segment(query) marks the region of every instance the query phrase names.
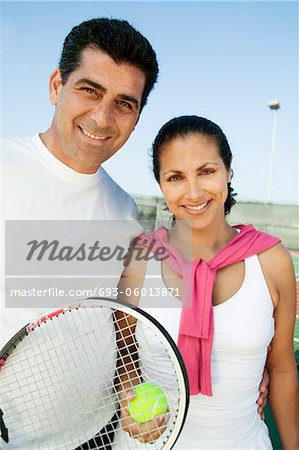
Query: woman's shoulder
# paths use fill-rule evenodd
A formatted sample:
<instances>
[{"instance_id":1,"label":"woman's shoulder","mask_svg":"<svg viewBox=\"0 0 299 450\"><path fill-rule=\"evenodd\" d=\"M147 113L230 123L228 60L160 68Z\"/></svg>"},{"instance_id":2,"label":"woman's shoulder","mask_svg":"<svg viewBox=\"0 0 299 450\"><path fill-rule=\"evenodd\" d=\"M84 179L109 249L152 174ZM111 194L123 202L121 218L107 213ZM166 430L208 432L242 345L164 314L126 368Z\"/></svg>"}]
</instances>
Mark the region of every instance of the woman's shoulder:
<instances>
[{"instance_id":1,"label":"woman's shoulder","mask_svg":"<svg viewBox=\"0 0 299 450\"><path fill-rule=\"evenodd\" d=\"M136 239L131 245L127 253L124 264L125 268L124 269L123 276L131 276L138 275L144 277L146 270L147 266L148 254L148 247L141 243Z\"/></svg>"},{"instance_id":2,"label":"woman's shoulder","mask_svg":"<svg viewBox=\"0 0 299 450\"><path fill-rule=\"evenodd\" d=\"M288 286L293 286L295 278L293 262L289 252L280 242L274 246L258 255L259 260L266 280L269 286L278 293L280 293L287 289Z\"/></svg>"},{"instance_id":3,"label":"woman's shoulder","mask_svg":"<svg viewBox=\"0 0 299 450\"><path fill-rule=\"evenodd\" d=\"M139 297L138 293L143 286L147 268L147 264L146 247L135 242L130 247L125 258L124 265L124 269L119 282L118 285L119 298L121 294L121 300L129 303L138 306L139 301Z\"/></svg>"},{"instance_id":4,"label":"woman's shoulder","mask_svg":"<svg viewBox=\"0 0 299 450\"><path fill-rule=\"evenodd\" d=\"M289 269L293 267L292 259L290 254L288 250L284 246L282 243L277 243L277 244L259 254L259 258L262 263L268 267L272 268L273 271L278 271L285 270Z\"/></svg>"},{"instance_id":5,"label":"woman's shoulder","mask_svg":"<svg viewBox=\"0 0 299 450\"><path fill-rule=\"evenodd\" d=\"M137 274L144 277L147 267L148 261L152 259L159 261L163 261L166 257L167 253L164 243L167 238L167 233L165 227L161 227L151 233L146 234L144 233L134 238L130 246L125 259L125 269L123 275L126 276L130 276L133 274Z\"/></svg>"}]
</instances>

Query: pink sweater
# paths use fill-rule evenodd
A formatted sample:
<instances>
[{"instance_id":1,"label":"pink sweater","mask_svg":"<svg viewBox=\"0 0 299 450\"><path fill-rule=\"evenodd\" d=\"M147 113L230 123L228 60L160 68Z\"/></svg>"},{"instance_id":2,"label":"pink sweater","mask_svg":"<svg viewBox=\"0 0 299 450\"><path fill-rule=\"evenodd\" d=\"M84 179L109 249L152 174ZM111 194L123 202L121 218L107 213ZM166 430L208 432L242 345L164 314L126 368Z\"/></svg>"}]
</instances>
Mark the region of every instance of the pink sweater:
<instances>
[{"instance_id":1,"label":"pink sweater","mask_svg":"<svg viewBox=\"0 0 299 450\"><path fill-rule=\"evenodd\" d=\"M212 292L217 270L245 259L250 256L261 253L279 243L279 239L257 230L251 225L238 225L234 227L241 231L214 257L210 261L205 261L199 258L191 262L187 261L177 250L168 243L167 229L162 227L149 234L139 235L138 242L150 248L151 252L155 252L157 248L164 248L168 258L164 260L178 275L183 277L184 282L183 299L183 306L181 315L178 342L178 346L186 366L190 387L191 396L200 393L210 396L212 395L211 368L211 357L214 327L213 318Z\"/></svg>"}]
</instances>

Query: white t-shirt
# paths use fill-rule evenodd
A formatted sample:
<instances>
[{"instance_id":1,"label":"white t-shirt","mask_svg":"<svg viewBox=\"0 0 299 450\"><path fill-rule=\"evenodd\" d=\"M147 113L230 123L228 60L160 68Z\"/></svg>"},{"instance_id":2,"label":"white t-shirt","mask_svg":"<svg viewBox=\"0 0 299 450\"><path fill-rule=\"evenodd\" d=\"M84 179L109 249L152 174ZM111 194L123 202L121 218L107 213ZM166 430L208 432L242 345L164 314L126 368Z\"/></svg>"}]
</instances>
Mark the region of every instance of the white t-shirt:
<instances>
[{"instance_id":1,"label":"white t-shirt","mask_svg":"<svg viewBox=\"0 0 299 450\"><path fill-rule=\"evenodd\" d=\"M82 221L86 224L95 224L99 220L99 235L103 235L102 230L109 231L112 242L119 243L127 249L130 239L143 230L137 221L138 215L136 206L132 198L114 182L101 166L95 174L83 174L75 171L57 159L46 147L37 133L34 137L26 138L4 139L2 143L3 180L2 189L3 208L2 237L2 248L5 249L4 223L6 223L6 236L12 224L7 220L62 221ZM47 311L49 308L38 309L26 308L13 308L5 306L4 285L5 279L4 275L5 259L3 250L1 263L2 285L1 317L1 348L14 333L21 327ZM119 260L113 270L115 277L120 276L124 264ZM27 225L20 221L20 234ZM71 299L61 299L61 303L69 303ZM117 286L116 277L112 285ZM120 229L117 224L123 224ZM99 276L102 270L99 266ZM38 228L44 228L42 224ZM19 232L15 236L19 238ZM9 251L8 245L5 251ZM81 227L82 222L78 223Z\"/></svg>"}]
</instances>

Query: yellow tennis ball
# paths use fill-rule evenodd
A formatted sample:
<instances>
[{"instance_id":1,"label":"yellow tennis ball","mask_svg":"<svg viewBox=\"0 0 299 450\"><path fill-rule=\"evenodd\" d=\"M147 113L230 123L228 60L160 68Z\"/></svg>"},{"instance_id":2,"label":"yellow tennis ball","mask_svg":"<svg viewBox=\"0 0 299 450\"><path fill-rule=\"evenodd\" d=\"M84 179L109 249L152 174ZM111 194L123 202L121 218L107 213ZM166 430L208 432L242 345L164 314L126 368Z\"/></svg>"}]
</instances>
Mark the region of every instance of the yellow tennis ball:
<instances>
[{"instance_id":1,"label":"yellow tennis ball","mask_svg":"<svg viewBox=\"0 0 299 450\"><path fill-rule=\"evenodd\" d=\"M135 398L128 402L128 411L134 421L139 423L143 423L147 422L151 420L156 416L166 413L168 410L168 404L167 399L163 390L156 384L151 382L147 382L138 385L134 388Z\"/></svg>"}]
</instances>

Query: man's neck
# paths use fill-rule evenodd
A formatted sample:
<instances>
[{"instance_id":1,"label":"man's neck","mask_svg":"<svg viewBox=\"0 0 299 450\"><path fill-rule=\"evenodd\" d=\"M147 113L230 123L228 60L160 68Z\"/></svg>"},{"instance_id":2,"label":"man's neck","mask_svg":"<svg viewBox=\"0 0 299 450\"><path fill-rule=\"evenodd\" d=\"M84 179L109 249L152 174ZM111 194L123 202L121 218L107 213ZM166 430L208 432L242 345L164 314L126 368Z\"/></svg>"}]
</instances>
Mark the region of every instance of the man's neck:
<instances>
[{"instance_id":1,"label":"man's neck","mask_svg":"<svg viewBox=\"0 0 299 450\"><path fill-rule=\"evenodd\" d=\"M61 145L57 142L57 138L56 138L51 126L47 131L43 133L39 133L39 136L45 146L52 155L58 160L73 170L79 173L84 174L93 174L97 172L99 168L98 166L90 167L86 167L81 164L67 158L64 154L60 149Z\"/></svg>"}]
</instances>

